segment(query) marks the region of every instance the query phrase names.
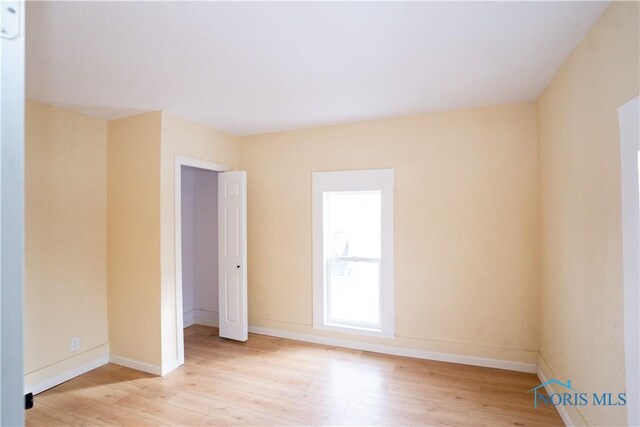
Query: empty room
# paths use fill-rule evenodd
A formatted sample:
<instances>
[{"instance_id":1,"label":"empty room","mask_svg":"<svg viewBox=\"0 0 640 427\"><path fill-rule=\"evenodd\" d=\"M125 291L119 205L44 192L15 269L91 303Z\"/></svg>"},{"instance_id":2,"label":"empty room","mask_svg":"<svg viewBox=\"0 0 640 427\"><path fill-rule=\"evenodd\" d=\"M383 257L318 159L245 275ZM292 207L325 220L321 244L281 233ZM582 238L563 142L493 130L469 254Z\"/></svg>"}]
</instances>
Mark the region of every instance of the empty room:
<instances>
[{"instance_id":1,"label":"empty room","mask_svg":"<svg viewBox=\"0 0 640 427\"><path fill-rule=\"evenodd\" d=\"M333 426L640 426L640 1L405 2L2 1L0 19L0 426L142 425Z\"/></svg>"}]
</instances>

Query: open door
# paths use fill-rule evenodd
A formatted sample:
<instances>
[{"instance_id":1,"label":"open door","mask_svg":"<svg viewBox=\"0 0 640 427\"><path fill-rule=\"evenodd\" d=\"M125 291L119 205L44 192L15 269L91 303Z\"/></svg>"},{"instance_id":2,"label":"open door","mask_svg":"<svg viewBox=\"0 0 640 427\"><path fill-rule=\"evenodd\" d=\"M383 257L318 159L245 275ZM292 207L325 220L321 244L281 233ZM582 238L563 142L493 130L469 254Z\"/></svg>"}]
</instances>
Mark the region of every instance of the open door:
<instances>
[{"instance_id":1,"label":"open door","mask_svg":"<svg viewBox=\"0 0 640 427\"><path fill-rule=\"evenodd\" d=\"M628 418L628 426L640 425L640 352L640 186L639 182L640 166L640 97L636 97L618 109L620 135L622 227L623 272L624 318L626 379L626 391Z\"/></svg>"},{"instance_id":2,"label":"open door","mask_svg":"<svg viewBox=\"0 0 640 427\"><path fill-rule=\"evenodd\" d=\"M241 171L219 173L218 181L218 229L219 251L218 257L219 267L219 334L222 337L246 342L248 336L247 292L246 215L246 171Z\"/></svg>"},{"instance_id":3,"label":"open door","mask_svg":"<svg viewBox=\"0 0 640 427\"><path fill-rule=\"evenodd\" d=\"M23 325L24 243L24 67L25 44L24 1L1 1L0 6L0 111L0 426L24 425L24 412L26 400L23 391L24 384Z\"/></svg>"}]
</instances>

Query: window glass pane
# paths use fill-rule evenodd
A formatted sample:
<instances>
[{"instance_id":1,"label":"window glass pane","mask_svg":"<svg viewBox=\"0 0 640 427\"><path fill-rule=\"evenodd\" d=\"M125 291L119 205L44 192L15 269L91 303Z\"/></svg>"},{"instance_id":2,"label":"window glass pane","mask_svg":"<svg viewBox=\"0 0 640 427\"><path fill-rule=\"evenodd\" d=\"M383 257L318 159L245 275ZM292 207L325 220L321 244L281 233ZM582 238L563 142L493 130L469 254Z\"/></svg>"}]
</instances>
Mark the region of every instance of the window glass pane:
<instances>
[{"instance_id":1,"label":"window glass pane","mask_svg":"<svg viewBox=\"0 0 640 427\"><path fill-rule=\"evenodd\" d=\"M330 258L328 262L329 277L327 281L328 313L328 322L333 323L376 328L380 323L379 284L380 286L379 261L371 262L360 261L356 262Z\"/></svg>"},{"instance_id":2,"label":"window glass pane","mask_svg":"<svg viewBox=\"0 0 640 427\"><path fill-rule=\"evenodd\" d=\"M327 220L326 224L328 228L326 236L329 242L325 242L328 256L338 256L368 258L379 258L381 251L381 191L361 191L359 192L325 192L325 197Z\"/></svg>"}]
</instances>

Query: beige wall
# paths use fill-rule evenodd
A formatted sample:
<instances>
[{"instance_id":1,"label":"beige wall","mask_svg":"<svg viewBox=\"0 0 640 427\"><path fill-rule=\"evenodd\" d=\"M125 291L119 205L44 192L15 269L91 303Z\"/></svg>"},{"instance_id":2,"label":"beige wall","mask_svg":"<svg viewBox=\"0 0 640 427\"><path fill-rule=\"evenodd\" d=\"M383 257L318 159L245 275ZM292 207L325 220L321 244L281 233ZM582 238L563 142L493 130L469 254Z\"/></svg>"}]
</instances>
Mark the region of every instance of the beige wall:
<instances>
[{"instance_id":1,"label":"beige wall","mask_svg":"<svg viewBox=\"0 0 640 427\"><path fill-rule=\"evenodd\" d=\"M175 279L175 235L174 231L175 219L175 157L179 155L215 163L227 165L232 169L238 169L240 149L237 137L225 133L166 113L162 113L161 175L161 239L162 277L161 281L162 293L162 331L163 335L162 358L165 365L169 365L177 360L176 326Z\"/></svg>"},{"instance_id":2,"label":"beige wall","mask_svg":"<svg viewBox=\"0 0 640 427\"><path fill-rule=\"evenodd\" d=\"M553 376L563 380L570 378L574 386L581 391L624 391L623 321L619 142L617 108L639 94L639 2L622 2L612 4L561 68L538 101L541 191L541 357ZM583 418L578 417L575 422L595 425L622 425L626 423L625 408L606 408L587 406L580 409Z\"/></svg>"},{"instance_id":3,"label":"beige wall","mask_svg":"<svg viewBox=\"0 0 640 427\"><path fill-rule=\"evenodd\" d=\"M639 92L639 3L614 3L558 72L537 103L458 111L238 138L158 111L108 122L32 102L27 102L26 193L26 354L27 384L34 384L104 355L111 354L156 366L169 365L177 358L175 337L174 160L177 154L248 170L249 323L275 329L458 354L535 363L540 349L539 363L547 373L587 391L624 391L621 258L619 145L616 109ZM357 337L312 329L311 171L388 168L396 169L395 234L396 338L392 340ZM593 424L625 424L624 408L583 407L575 421ZM81 336L82 352L73 355L68 346L71 336Z\"/></svg>"},{"instance_id":4,"label":"beige wall","mask_svg":"<svg viewBox=\"0 0 640 427\"><path fill-rule=\"evenodd\" d=\"M236 137L162 112L154 112L125 118L109 122L108 165L108 227L109 331L113 355L148 364L154 369L167 369L177 362L174 230L174 206L175 155L181 155L237 168L239 161L239 148Z\"/></svg>"},{"instance_id":5,"label":"beige wall","mask_svg":"<svg viewBox=\"0 0 640 427\"><path fill-rule=\"evenodd\" d=\"M250 324L290 331L341 337L337 334L312 330L311 173L315 171L378 168L395 168L395 270L396 340L366 339L347 335L343 338L468 355L535 363L538 346L538 235L539 219L536 112L533 103L427 115L317 128L242 138L241 165L248 175L248 271Z\"/></svg>"},{"instance_id":6,"label":"beige wall","mask_svg":"<svg viewBox=\"0 0 640 427\"><path fill-rule=\"evenodd\" d=\"M108 122L108 207L107 211L108 229L108 295L109 333L112 355L158 366L162 363L161 351L160 226L160 156L161 112L153 112Z\"/></svg>"},{"instance_id":7,"label":"beige wall","mask_svg":"<svg viewBox=\"0 0 640 427\"><path fill-rule=\"evenodd\" d=\"M107 326L106 221L107 188L106 181L107 122L31 101L26 101L26 158L25 177L26 181L25 334L25 381L28 388L109 353ZM77 336L81 341L81 349L75 353L70 351L70 339Z\"/></svg>"}]
</instances>

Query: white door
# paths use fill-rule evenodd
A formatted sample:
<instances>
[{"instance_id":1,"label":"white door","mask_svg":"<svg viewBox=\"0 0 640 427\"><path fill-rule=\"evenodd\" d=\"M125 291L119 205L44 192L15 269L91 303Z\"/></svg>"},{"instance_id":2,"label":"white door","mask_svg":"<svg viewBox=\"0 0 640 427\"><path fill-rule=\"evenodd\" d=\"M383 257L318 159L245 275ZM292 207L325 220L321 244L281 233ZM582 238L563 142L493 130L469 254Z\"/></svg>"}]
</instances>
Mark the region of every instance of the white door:
<instances>
[{"instance_id":1,"label":"white door","mask_svg":"<svg viewBox=\"0 0 640 427\"><path fill-rule=\"evenodd\" d=\"M23 302L24 238L24 34L24 3L20 1L1 1L0 7L0 78L0 285L0 425L23 425L25 400L23 393L24 372L23 367Z\"/></svg>"},{"instance_id":2,"label":"white door","mask_svg":"<svg viewBox=\"0 0 640 427\"><path fill-rule=\"evenodd\" d=\"M218 192L219 288L219 334L222 337L246 342L248 336L247 292L246 217L246 171L241 171L219 173Z\"/></svg>"},{"instance_id":3,"label":"white door","mask_svg":"<svg viewBox=\"0 0 640 427\"><path fill-rule=\"evenodd\" d=\"M623 262L625 355L627 383L626 390L628 418L628 426L640 425L640 352L640 193L639 176L640 170L640 97L636 97L618 109L621 150L621 167L622 235Z\"/></svg>"}]
</instances>

